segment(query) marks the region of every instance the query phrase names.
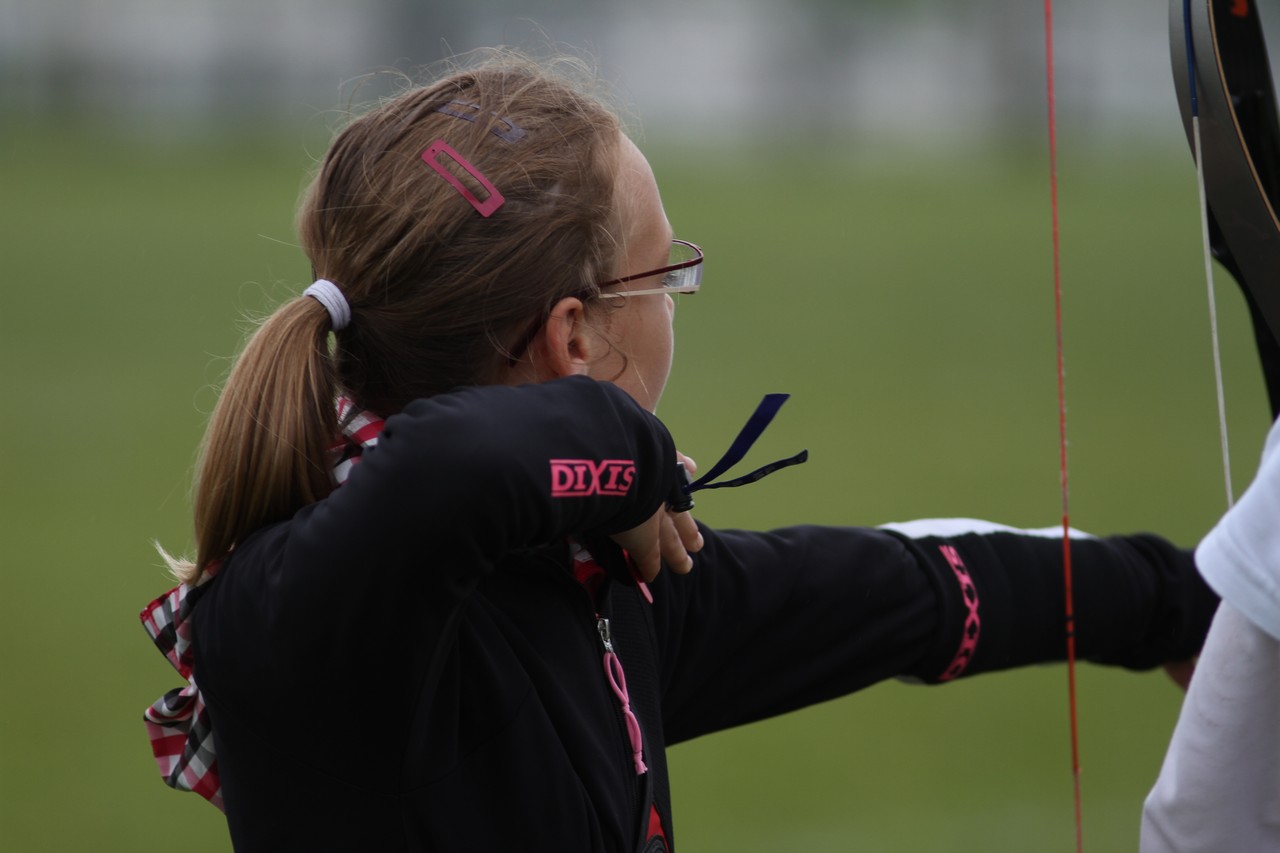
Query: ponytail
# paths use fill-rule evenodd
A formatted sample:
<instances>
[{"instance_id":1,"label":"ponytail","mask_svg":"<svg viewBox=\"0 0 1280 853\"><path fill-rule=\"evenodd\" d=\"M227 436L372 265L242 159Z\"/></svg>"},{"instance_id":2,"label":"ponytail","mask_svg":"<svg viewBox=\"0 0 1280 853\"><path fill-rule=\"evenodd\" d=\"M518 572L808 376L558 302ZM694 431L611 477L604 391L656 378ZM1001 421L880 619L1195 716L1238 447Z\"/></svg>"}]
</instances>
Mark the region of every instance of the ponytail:
<instances>
[{"instance_id":1,"label":"ponytail","mask_svg":"<svg viewBox=\"0 0 1280 853\"><path fill-rule=\"evenodd\" d=\"M194 564L167 560L180 581L195 585L209 566L223 558L249 534L267 524L287 519L297 510L326 496L333 489L327 455L336 434L334 399L336 392L335 372L328 344L330 317L318 300L299 296L277 309L253 334L234 365L208 425L201 452L193 503L197 552Z\"/></svg>"}]
</instances>

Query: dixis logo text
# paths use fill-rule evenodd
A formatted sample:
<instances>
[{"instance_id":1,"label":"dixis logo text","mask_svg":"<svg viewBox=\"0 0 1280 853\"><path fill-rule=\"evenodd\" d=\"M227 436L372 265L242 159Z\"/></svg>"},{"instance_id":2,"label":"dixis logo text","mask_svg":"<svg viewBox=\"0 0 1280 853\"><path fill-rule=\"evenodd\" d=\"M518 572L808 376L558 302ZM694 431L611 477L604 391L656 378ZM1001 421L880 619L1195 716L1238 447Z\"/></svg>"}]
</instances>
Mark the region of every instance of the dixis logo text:
<instances>
[{"instance_id":1,"label":"dixis logo text","mask_svg":"<svg viewBox=\"0 0 1280 853\"><path fill-rule=\"evenodd\" d=\"M635 463L631 460L550 459L551 497L585 497L594 495L623 496L629 491L635 476Z\"/></svg>"}]
</instances>

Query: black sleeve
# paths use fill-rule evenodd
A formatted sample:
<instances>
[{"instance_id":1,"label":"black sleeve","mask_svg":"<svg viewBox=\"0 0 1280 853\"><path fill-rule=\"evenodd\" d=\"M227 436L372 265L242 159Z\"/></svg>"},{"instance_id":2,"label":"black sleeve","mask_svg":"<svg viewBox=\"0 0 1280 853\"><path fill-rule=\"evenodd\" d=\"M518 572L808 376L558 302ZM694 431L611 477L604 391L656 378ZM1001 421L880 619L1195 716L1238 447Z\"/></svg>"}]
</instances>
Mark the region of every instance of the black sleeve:
<instances>
[{"instance_id":1,"label":"black sleeve","mask_svg":"<svg viewBox=\"0 0 1280 853\"><path fill-rule=\"evenodd\" d=\"M649 517L660 505L674 479L674 445L662 424L611 383L576 377L538 385L476 387L413 402L402 413L389 418L376 446L367 452L346 483L326 499L304 510L292 523L294 546L324 557L343 576L333 557L344 553L354 560L430 564L429 572L456 580L483 574L511 550L553 542L571 533L613 533L633 527Z\"/></svg>"},{"instance_id":2,"label":"black sleeve","mask_svg":"<svg viewBox=\"0 0 1280 853\"><path fill-rule=\"evenodd\" d=\"M980 673L1066 657L1061 540L1005 530L942 536L913 536L881 529L797 527L765 533L703 531L707 544L689 576L661 575L654 589L664 685L664 718L671 743L829 699L895 676L935 683ZM1217 602L1195 571L1189 554L1151 535L1117 538L1072 540L1077 656L1096 662L1143 668L1196 654Z\"/></svg>"},{"instance_id":3,"label":"black sleeve","mask_svg":"<svg viewBox=\"0 0 1280 853\"><path fill-rule=\"evenodd\" d=\"M1076 653L1080 659L1138 670L1194 656L1199 651L1218 601L1195 569L1191 554L1152 534L1102 538L1075 536L1070 540ZM950 569L961 588L968 573L974 600L944 615L943 635L955 635L961 618L978 634L973 656L954 677L1066 658L1065 580L1062 539L1058 536L1028 534L1011 530L903 539L920 560L934 562L938 576ZM945 643L934 657L909 674L927 682L948 681L946 670L937 668L948 652Z\"/></svg>"},{"instance_id":4,"label":"black sleeve","mask_svg":"<svg viewBox=\"0 0 1280 853\"><path fill-rule=\"evenodd\" d=\"M674 446L664 426L614 385L585 378L572 378L539 385L471 388L415 402L393 418L342 487L285 523L257 532L233 552L218 582L214 602L223 602L243 625L259 625L261 643L292 659L342 660L407 643L416 648L432 646L457 606L503 555L581 532L609 533L633 527L653 514L675 481ZM215 628L205 628L205 647L212 646Z\"/></svg>"}]
</instances>

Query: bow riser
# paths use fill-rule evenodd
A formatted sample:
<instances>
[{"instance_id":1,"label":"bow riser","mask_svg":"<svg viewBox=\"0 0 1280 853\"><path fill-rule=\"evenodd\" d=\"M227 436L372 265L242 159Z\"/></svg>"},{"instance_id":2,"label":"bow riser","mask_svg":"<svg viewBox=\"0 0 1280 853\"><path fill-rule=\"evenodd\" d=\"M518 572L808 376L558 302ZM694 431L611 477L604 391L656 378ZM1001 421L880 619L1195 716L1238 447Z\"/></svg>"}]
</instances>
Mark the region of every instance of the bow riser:
<instances>
[{"instance_id":1,"label":"bow riser","mask_svg":"<svg viewBox=\"0 0 1280 853\"><path fill-rule=\"evenodd\" d=\"M1184 127L1194 152L1189 64L1195 68L1205 190L1209 211L1210 242L1213 255L1234 277L1247 299L1274 415L1280 412L1280 220L1275 214L1280 202L1280 127L1270 69L1257 8L1250 0L1193 0L1187 10L1182 0L1170 0L1170 27L1173 76ZM1186 27L1190 27L1195 63L1188 63Z\"/></svg>"}]
</instances>

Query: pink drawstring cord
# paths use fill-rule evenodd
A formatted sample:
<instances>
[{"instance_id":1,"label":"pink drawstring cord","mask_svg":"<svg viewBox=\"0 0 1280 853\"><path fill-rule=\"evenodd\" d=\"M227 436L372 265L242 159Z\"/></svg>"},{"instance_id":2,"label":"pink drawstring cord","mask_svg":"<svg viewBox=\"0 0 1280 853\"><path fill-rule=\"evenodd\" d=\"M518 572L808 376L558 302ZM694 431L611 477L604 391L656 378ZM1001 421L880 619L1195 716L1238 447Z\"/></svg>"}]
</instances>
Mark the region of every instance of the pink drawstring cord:
<instances>
[{"instance_id":1,"label":"pink drawstring cord","mask_svg":"<svg viewBox=\"0 0 1280 853\"><path fill-rule=\"evenodd\" d=\"M606 651L604 657L605 671L611 686L621 705L632 750L637 775L642 775L648 771L643 759L642 738L639 723L630 707L624 672L620 661L612 651Z\"/></svg>"}]
</instances>

